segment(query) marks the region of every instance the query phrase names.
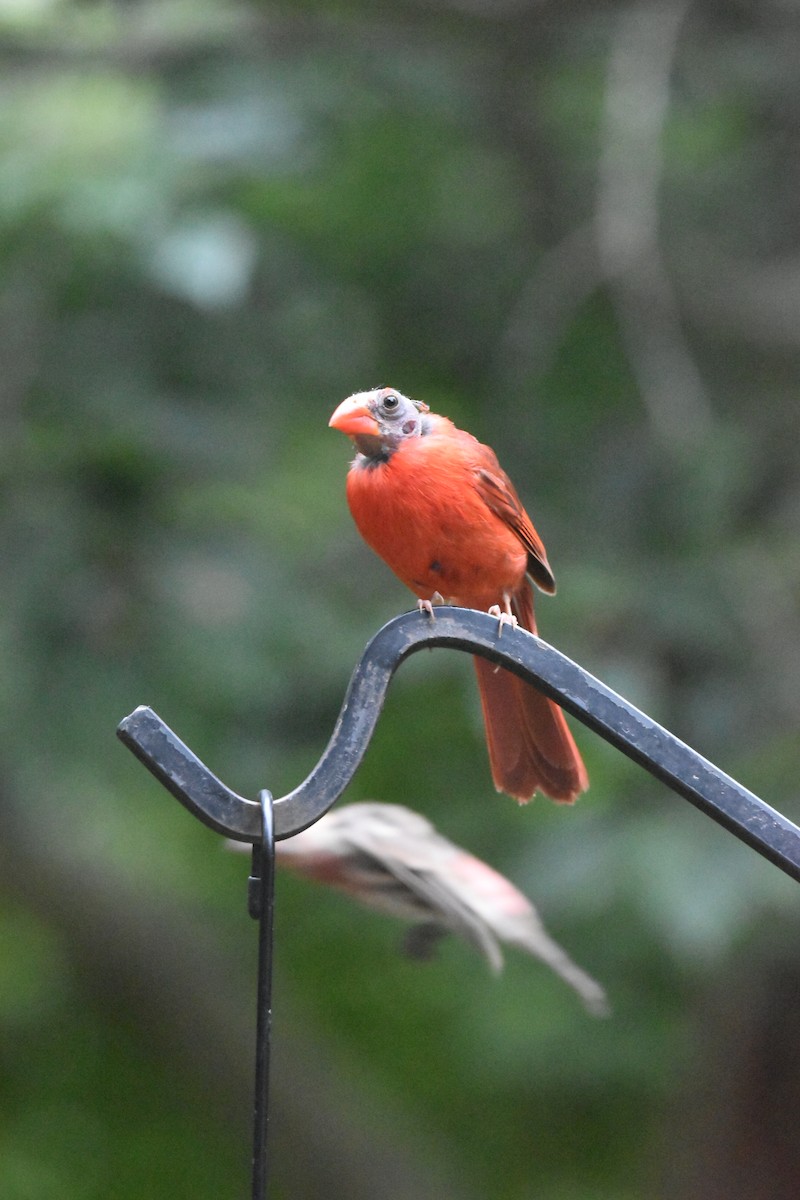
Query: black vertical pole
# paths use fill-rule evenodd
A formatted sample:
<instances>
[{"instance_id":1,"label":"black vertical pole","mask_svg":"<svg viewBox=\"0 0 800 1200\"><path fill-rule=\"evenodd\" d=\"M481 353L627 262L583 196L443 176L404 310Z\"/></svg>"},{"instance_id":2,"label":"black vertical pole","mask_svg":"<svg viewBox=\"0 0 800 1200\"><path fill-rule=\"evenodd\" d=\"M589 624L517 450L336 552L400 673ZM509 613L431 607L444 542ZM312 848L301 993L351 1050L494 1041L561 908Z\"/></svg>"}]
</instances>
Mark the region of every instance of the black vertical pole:
<instances>
[{"instance_id":1,"label":"black vertical pole","mask_svg":"<svg viewBox=\"0 0 800 1200\"><path fill-rule=\"evenodd\" d=\"M271 1023L271 1002L274 894L274 853L273 798L269 791L263 790L259 797L262 821L262 839L253 846L253 863L249 886L249 913L259 924L257 980L257 1005L252 1182L252 1200L265 1200L267 1192L268 1168L267 1140L268 1126L269 1070Z\"/></svg>"}]
</instances>

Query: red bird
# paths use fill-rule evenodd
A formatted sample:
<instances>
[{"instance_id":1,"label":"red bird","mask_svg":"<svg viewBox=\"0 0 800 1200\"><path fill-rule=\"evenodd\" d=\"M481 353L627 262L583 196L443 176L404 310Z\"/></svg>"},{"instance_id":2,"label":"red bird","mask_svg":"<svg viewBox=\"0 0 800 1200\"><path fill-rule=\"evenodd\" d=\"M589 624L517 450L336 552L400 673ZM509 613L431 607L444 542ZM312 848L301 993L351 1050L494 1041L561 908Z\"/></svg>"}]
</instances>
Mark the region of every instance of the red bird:
<instances>
[{"instance_id":1,"label":"red bird","mask_svg":"<svg viewBox=\"0 0 800 1200\"><path fill-rule=\"evenodd\" d=\"M487 611L510 623L536 633L530 578L544 592L555 593L555 583L543 544L492 450L445 418L431 413L426 405L387 387L353 395L337 407L328 424L351 438L358 452L347 477L347 498L351 513L363 537L431 614L433 604L442 602ZM571 802L589 785L586 771L561 709L530 684L480 658L475 659L494 786L524 803L538 789L558 801Z\"/></svg>"}]
</instances>

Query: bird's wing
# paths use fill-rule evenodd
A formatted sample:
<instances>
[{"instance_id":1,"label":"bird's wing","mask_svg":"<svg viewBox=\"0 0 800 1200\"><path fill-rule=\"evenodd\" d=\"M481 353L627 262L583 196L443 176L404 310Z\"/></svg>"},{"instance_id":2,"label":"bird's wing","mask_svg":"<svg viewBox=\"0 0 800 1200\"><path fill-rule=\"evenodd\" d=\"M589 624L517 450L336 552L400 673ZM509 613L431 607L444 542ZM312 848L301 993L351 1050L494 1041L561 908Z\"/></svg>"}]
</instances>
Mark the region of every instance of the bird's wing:
<instances>
[{"instance_id":1,"label":"bird's wing","mask_svg":"<svg viewBox=\"0 0 800 1200\"><path fill-rule=\"evenodd\" d=\"M528 573L540 589L552 595L556 589L555 580L548 561L544 545L524 508L510 479L499 465L493 452L483 447L488 452L484 457L484 462L475 470L475 485L484 502L518 537L528 553Z\"/></svg>"},{"instance_id":2,"label":"bird's wing","mask_svg":"<svg viewBox=\"0 0 800 1200\"><path fill-rule=\"evenodd\" d=\"M444 928L468 941L484 956L492 969L497 972L502 968L503 958L498 941L485 918L473 909L468 890L462 888L460 879L448 868L461 851L426 822L426 837L420 839L420 815L400 806L380 806L384 809L378 822L362 821L352 826L348 832L351 848L362 855L368 855L393 881L407 892L406 909L414 907L418 919Z\"/></svg>"}]
</instances>

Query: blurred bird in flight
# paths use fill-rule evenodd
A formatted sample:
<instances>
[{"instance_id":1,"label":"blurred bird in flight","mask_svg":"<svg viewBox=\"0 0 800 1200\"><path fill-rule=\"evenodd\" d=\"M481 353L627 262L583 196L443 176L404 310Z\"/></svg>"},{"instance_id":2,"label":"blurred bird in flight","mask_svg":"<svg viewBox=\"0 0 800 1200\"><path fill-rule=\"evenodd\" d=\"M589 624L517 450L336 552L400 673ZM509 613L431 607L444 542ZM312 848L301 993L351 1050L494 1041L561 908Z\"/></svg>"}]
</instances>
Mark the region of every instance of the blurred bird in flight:
<instances>
[{"instance_id":1,"label":"blurred bird in flight","mask_svg":"<svg viewBox=\"0 0 800 1200\"><path fill-rule=\"evenodd\" d=\"M587 1010L594 1015L607 1015L608 1008L603 988L569 958L565 951L549 936L531 902L501 874L440 834L427 819L406 807L375 802L362 802L336 808L297 835L275 843L276 863L296 874L333 887L373 909L412 923L404 942L407 954L417 958L430 958L440 937L452 932L479 950L495 973L503 967L502 943L514 946L541 960L577 992ZM250 849L245 843L229 843L239 849Z\"/></svg>"}]
</instances>

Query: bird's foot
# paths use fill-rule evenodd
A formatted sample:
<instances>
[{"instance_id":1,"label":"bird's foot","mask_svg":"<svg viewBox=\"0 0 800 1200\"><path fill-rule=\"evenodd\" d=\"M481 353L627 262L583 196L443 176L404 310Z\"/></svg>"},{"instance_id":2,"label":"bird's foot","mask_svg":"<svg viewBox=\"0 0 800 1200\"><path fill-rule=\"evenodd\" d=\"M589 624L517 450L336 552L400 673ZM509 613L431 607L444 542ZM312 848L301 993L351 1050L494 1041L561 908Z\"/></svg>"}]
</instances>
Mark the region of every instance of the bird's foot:
<instances>
[{"instance_id":1,"label":"bird's foot","mask_svg":"<svg viewBox=\"0 0 800 1200\"><path fill-rule=\"evenodd\" d=\"M436 590L428 600L418 599L417 604L419 611L426 614L432 619L434 619L434 606L442 606L445 602L444 597Z\"/></svg>"},{"instance_id":2,"label":"bird's foot","mask_svg":"<svg viewBox=\"0 0 800 1200\"><path fill-rule=\"evenodd\" d=\"M487 610L489 615L498 619L498 638L502 636L504 626L508 625L515 629L518 625L518 620L511 610L510 600L508 596L504 596L504 603L502 609L500 605L493 605Z\"/></svg>"}]
</instances>

